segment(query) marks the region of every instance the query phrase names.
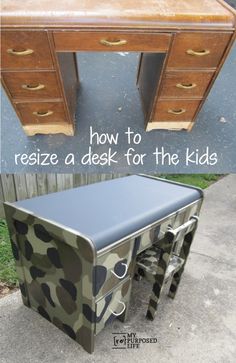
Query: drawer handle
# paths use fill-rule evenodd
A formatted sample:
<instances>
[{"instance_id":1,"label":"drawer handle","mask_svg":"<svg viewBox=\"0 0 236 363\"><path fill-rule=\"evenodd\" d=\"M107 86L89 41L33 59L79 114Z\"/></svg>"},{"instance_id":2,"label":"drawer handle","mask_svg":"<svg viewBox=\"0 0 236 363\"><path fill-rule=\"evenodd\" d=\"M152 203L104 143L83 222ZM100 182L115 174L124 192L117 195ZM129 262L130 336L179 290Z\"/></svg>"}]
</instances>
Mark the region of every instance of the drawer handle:
<instances>
[{"instance_id":1,"label":"drawer handle","mask_svg":"<svg viewBox=\"0 0 236 363\"><path fill-rule=\"evenodd\" d=\"M189 55L196 56L205 56L210 54L210 50L195 51L191 49L190 49L185 52Z\"/></svg>"},{"instance_id":2,"label":"drawer handle","mask_svg":"<svg viewBox=\"0 0 236 363\"><path fill-rule=\"evenodd\" d=\"M186 89L192 89L196 87L197 85L194 83L187 84L179 83L177 84L176 85L177 88Z\"/></svg>"},{"instance_id":3,"label":"drawer handle","mask_svg":"<svg viewBox=\"0 0 236 363\"><path fill-rule=\"evenodd\" d=\"M127 40L121 40L113 41L109 41L105 39L101 39L100 42L102 45L109 46L119 46L127 44Z\"/></svg>"},{"instance_id":4,"label":"drawer handle","mask_svg":"<svg viewBox=\"0 0 236 363\"><path fill-rule=\"evenodd\" d=\"M44 117L49 116L53 114L53 111L49 111L51 110L47 111L37 111L33 112L34 115L40 117Z\"/></svg>"},{"instance_id":5,"label":"drawer handle","mask_svg":"<svg viewBox=\"0 0 236 363\"><path fill-rule=\"evenodd\" d=\"M121 276L117 275L112 269L111 271L118 279L122 279L126 276L128 268L128 265L124 263L121 263L121 265L125 266L125 271L123 275Z\"/></svg>"},{"instance_id":6,"label":"drawer handle","mask_svg":"<svg viewBox=\"0 0 236 363\"><path fill-rule=\"evenodd\" d=\"M199 217L197 215L193 215L189 220L175 229L171 229L173 228L169 227L168 231L174 234L175 235L176 235L180 232L184 230L185 230L193 225L197 224L199 220Z\"/></svg>"},{"instance_id":7,"label":"drawer handle","mask_svg":"<svg viewBox=\"0 0 236 363\"><path fill-rule=\"evenodd\" d=\"M29 55L33 53L34 51L35 50L29 49L28 49L21 51L17 51L13 49L7 49L7 53L12 54L10 55L22 56Z\"/></svg>"},{"instance_id":8,"label":"drawer handle","mask_svg":"<svg viewBox=\"0 0 236 363\"><path fill-rule=\"evenodd\" d=\"M112 314L116 316L118 316L122 315L126 308L126 306L124 302L120 301L118 302L123 305L122 311L118 313L113 312L109 307L109 309Z\"/></svg>"},{"instance_id":9,"label":"drawer handle","mask_svg":"<svg viewBox=\"0 0 236 363\"><path fill-rule=\"evenodd\" d=\"M41 84L39 84L36 86L31 85L27 85L23 84L22 87L24 90L28 90L33 91L41 90L45 88L45 85Z\"/></svg>"},{"instance_id":10,"label":"drawer handle","mask_svg":"<svg viewBox=\"0 0 236 363\"><path fill-rule=\"evenodd\" d=\"M186 109L182 109L174 110L170 109L169 108L168 113L176 115L178 115L182 114L186 112Z\"/></svg>"}]
</instances>

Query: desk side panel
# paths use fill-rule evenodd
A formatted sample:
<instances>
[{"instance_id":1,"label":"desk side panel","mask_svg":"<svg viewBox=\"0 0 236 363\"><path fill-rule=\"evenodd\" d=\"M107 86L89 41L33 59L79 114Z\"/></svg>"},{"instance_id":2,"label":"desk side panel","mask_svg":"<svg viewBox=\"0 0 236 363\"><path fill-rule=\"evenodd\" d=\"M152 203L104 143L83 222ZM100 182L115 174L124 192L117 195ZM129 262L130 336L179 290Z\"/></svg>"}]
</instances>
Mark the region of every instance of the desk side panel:
<instances>
[{"instance_id":1,"label":"desk side panel","mask_svg":"<svg viewBox=\"0 0 236 363\"><path fill-rule=\"evenodd\" d=\"M12 245L12 249L16 264L23 301L25 305L31 308L60 329L83 346L88 352L92 352L94 348L94 323L88 318L84 312L84 306L88 304L93 311L94 309L93 294L92 289L93 281L93 277L92 273L94 261L94 251L92 246L88 241L81 237L48 221L40 219L24 210L18 209L13 205L5 204L5 211Z\"/></svg>"}]
</instances>

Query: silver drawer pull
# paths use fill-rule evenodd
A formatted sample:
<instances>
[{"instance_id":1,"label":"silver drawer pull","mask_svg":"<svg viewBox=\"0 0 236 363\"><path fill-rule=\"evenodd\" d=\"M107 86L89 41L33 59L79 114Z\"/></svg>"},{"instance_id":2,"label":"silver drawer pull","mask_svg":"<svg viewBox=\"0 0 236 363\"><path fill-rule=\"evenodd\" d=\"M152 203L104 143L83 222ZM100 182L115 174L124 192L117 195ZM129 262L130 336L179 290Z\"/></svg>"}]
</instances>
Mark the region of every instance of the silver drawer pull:
<instances>
[{"instance_id":1,"label":"silver drawer pull","mask_svg":"<svg viewBox=\"0 0 236 363\"><path fill-rule=\"evenodd\" d=\"M170 228L168 231L176 235L176 234L185 229L186 229L192 225L197 223L199 219L199 217L197 216L193 216L188 220L190 221L188 221L175 229Z\"/></svg>"},{"instance_id":2,"label":"silver drawer pull","mask_svg":"<svg viewBox=\"0 0 236 363\"><path fill-rule=\"evenodd\" d=\"M128 265L124 263L120 263L124 266L125 266L125 271L123 275L121 276L117 275L112 269L111 272L119 279L120 279L124 278L127 273L128 267Z\"/></svg>"},{"instance_id":3,"label":"silver drawer pull","mask_svg":"<svg viewBox=\"0 0 236 363\"><path fill-rule=\"evenodd\" d=\"M121 312L117 313L114 312L109 308L110 311L113 315L118 316L122 315L126 308L126 306L124 302L120 301L118 302L123 305L123 308Z\"/></svg>"}]
</instances>

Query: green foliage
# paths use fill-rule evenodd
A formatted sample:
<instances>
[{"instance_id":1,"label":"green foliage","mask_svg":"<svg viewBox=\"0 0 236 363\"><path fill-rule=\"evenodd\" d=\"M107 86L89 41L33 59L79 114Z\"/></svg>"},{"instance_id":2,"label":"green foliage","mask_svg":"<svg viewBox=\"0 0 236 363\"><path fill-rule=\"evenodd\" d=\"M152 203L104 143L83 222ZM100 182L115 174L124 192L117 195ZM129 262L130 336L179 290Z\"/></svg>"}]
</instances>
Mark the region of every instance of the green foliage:
<instances>
[{"instance_id":1,"label":"green foliage","mask_svg":"<svg viewBox=\"0 0 236 363\"><path fill-rule=\"evenodd\" d=\"M10 242L7 228L6 223L3 219L0 219L0 281L7 284L9 286L16 286L17 284L17 278L15 268L14 260L12 255L11 246Z\"/></svg>"},{"instance_id":2,"label":"green foliage","mask_svg":"<svg viewBox=\"0 0 236 363\"><path fill-rule=\"evenodd\" d=\"M161 177L170 180L195 186L204 189L206 188L221 177L221 175L211 174L170 174L166 175L161 175Z\"/></svg>"}]
</instances>

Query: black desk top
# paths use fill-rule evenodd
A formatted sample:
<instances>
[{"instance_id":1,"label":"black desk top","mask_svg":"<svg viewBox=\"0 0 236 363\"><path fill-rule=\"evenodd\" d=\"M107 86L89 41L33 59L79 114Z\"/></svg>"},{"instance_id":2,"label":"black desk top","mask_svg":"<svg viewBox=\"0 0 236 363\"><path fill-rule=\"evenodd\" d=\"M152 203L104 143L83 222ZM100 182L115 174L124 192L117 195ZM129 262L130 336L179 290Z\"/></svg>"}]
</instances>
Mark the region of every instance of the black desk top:
<instances>
[{"instance_id":1,"label":"black desk top","mask_svg":"<svg viewBox=\"0 0 236 363\"><path fill-rule=\"evenodd\" d=\"M171 183L167 181L134 175L117 179L106 181L51 194L13 203L15 207L25 209L30 213L42 218L64 225L66 228L70 228L91 239L97 250L99 250L116 241L178 210L202 197L201 191L192 187Z\"/></svg>"}]
</instances>

